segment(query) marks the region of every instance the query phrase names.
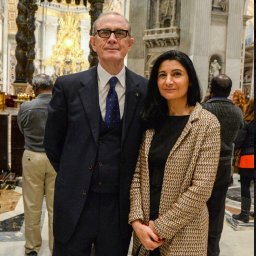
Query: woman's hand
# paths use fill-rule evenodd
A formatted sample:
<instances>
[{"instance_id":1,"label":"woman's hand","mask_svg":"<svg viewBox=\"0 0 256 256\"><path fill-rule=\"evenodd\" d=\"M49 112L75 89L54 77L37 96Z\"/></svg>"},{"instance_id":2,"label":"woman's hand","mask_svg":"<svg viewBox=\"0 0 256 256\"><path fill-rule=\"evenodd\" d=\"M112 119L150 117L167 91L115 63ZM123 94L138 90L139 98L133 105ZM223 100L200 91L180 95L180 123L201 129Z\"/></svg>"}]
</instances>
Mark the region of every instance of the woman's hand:
<instances>
[{"instance_id":1,"label":"woman's hand","mask_svg":"<svg viewBox=\"0 0 256 256\"><path fill-rule=\"evenodd\" d=\"M142 224L140 220L135 220L137 221L132 222L132 226L137 236L141 242L144 247L148 250L152 250L151 251L157 248L163 244L164 242L164 241L160 239L158 235L148 226L144 224Z\"/></svg>"}]
</instances>

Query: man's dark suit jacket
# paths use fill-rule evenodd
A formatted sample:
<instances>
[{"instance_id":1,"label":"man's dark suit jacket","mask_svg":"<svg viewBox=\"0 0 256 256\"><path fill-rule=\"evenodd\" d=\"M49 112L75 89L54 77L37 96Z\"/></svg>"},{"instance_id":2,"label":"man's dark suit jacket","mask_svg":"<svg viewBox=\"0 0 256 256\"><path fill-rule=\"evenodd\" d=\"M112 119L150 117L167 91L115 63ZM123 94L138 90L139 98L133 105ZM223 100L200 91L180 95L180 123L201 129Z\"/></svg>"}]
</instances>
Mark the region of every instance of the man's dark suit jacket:
<instances>
[{"instance_id":1,"label":"man's dark suit jacket","mask_svg":"<svg viewBox=\"0 0 256 256\"><path fill-rule=\"evenodd\" d=\"M45 131L45 139L44 143L47 156L58 174L56 179L54 203L54 218L53 222L55 239L63 243L69 240L73 233L87 198L94 165L97 155L97 151L99 135L100 115L98 88L97 69L93 68L86 71L66 76L59 77L56 81L53 91L53 96L49 106L48 118ZM124 241L123 248L128 246L132 230L131 226L128 225L129 201L129 195L130 185L136 164L138 152L142 135L142 126L139 115L142 108L147 86L147 80L126 68L126 87L121 146L120 171L120 227L122 240Z\"/></svg>"}]
</instances>

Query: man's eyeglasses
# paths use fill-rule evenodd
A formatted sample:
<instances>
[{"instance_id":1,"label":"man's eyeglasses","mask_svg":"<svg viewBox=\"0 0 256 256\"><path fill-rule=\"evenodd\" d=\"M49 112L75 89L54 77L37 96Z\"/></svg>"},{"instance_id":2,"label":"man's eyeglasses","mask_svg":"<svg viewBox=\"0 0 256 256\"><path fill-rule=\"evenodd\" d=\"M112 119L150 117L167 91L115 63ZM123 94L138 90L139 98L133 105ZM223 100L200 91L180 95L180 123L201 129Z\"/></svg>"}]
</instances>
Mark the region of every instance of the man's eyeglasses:
<instances>
[{"instance_id":1,"label":"man's eyeglasses","mask_svg":"<svg viewBox=\"0 0 256 256\"><path fill-rule=\"evenodd\" d=\"M108 38L110 37L113 32L115 36L115 37L120 39L121 38L126 38L129 34L128 30L124 30L120 29L114 31L107 29L99 29L101 30L97 30L97 32L95 34L97 33L99 37L104 38Z\"/></svg>"}]
</instances>

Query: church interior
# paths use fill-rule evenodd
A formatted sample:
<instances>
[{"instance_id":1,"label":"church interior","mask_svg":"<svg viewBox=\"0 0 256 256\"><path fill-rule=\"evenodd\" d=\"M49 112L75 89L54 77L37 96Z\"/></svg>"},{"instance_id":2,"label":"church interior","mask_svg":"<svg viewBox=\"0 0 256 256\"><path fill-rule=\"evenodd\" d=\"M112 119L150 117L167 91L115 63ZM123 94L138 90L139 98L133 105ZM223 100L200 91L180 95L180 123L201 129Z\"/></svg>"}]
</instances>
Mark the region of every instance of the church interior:
<instances>
[{"instance_id":1,"label":"church interior","mask_svg":"<svg viewBox=\"0 0 256 256\"><path fill-rule=\"evenodd\" d=\"M254 97L254 1L248 0L97 0L0 0L0 157L0 256L19 256L24 254L24 215L21 184L22 180L22 169L21 160L24 149L24 139L17 126L17 113L21 104L34 98L31 82L34 75L42 73L50 75L54 82L57 77L82 71L97 65L97 57L89 44L91 25L102 12L115 11L125 16L130 22L135 43L130 50L125 60L126 66L135 72L148 78L154 62L161 53L173 49L183 51L191 58L198 74L201 88L204 96L208 93L210 80L215 76L224 73L230 77L233 83L231 95L236 90L242 91L247 100ZM253 217L247 224L234 222L231 217L233 213L238 213L241 206L239 175L235 172L233 185L229 187L226 203L225 222L221 242L221 256L249 256L254 255L253 241L254 225ZM49 256L50 252L47 246L47 212L44 204L44 211L42 215L42 232L44 240L39 255ZM254 208L254 189L252 185L251 191Z\"/></svg>"}]
</instances>

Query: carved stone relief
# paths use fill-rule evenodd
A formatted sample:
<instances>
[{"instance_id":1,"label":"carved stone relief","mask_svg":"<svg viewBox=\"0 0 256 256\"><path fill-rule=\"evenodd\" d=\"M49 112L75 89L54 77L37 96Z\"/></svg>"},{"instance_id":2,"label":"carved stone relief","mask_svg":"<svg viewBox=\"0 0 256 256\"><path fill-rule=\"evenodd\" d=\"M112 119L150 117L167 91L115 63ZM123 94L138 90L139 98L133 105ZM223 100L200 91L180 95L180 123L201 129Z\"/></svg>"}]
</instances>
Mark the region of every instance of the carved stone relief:
<instances>
[{"instance_id":1,"label":"carved stone relief","mask_svg":"<svg viewBox=\"0 0 256 256\"><path fill-rule=\"evenodd\" d=\"M17 11L17 6L18 0L8 0L8 29L10 33L16 33L17 29L16 23Z\"/></svg>"},{"instance_id":2,"label":"carved stone relief","mask_svg":"<svg viewBox=\"0 0 256 256\"><path fill-rule=\"evenodd\" d=\"M176 1L174 0L162 0L160 6L160 27L169 27L174 26L175 19L176 7Z\"/></svg>"},{"instance_id":3,"label":"carved stone relief","mask_svg":"<svg viewBox=\"0 0 256 256\"><path fill-rule=\"evenodd\" d=\"M176 0L151 0L150 5L150 17L148 26L150 29L155 28L160 28L171 27L175 25L176 7Z\"/></svg>"},{"instance_id":4,"label":"carved stone relief","mask_svg":"<svg viewBox=\"0 0 256 256\"><path fill-rule=\"evenodd\" d=\"M108 11L114 11L120 13L122 13L122 7L123 3L122 2L124 1L118 0L105 0L104 3L103 11L105 12Z\"/></svg>"},{"instance_id":5,"label":"carved stone relief","mask_svg":"<svg viewBox=\"0 0 256 256\"><path fill-rule=\"evenodd\" d=\"M227 12L228 4L228 0L213 0L212 3L212 10L214 11L218 11Z\"/></svg>"},{"instance_id":6,"label":"carved stone relief","mask_svg":"<svg viewBox=\"0 0 256 256\"><path fill-rule=\"evenodd\" d=\"M15 78L15 69L17 62L15 55L15 51L16 43L14 42L13 41L10 45L10 53L9 60L10 58L9 65L9 81L8 83L10 87L8 91L12 91L13 90L12 85L15 80L16 76Z\"/></svg>"}]
</instances>

